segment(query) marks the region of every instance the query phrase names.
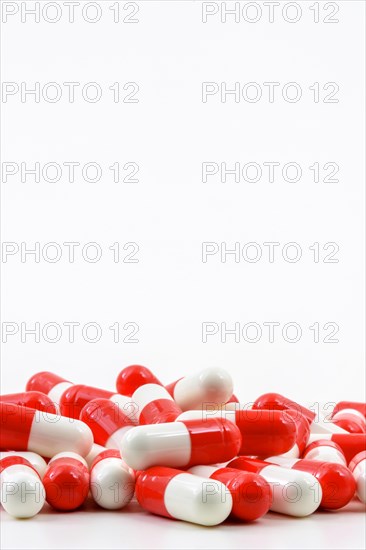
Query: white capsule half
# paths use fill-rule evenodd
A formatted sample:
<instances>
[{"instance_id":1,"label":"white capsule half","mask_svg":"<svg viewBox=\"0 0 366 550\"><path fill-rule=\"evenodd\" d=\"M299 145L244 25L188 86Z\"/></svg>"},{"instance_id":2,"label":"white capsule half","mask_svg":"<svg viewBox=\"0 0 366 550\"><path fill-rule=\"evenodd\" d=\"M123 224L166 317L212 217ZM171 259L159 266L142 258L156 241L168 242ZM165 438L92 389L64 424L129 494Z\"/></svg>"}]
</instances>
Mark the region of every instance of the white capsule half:
<instances>
[{"instance_id":1,"label":"white capsule half","mask_svg":"<svg viewBox=\"0 0 366 550\"><path fill-rule=\"evenodd\" d=\"M186 473L175 475L166 488L164 495L164 504L169 514L174 518L206 526L211 526L220 524L228 517L232 509L232 498L230 494L222 483L215 480Z\"/></svg>"},{"instance_id":2,"label":"white capsule half","mask_svg":"<svg viewBox=\"0 0 366 550\"><path fill-rule=\"evenodd\" d=\"M212 367L203 370L196 374L190 375L183 378L177 382L174 388L174 399L183 411L195 409L200 409L205 408L211 404L223 405L229 400L233 392L233 382L231 377L228 372L221 368Z\"/></svg>"},{"instance_id":3,"label":"white capsule half","mask_svg":"<svg viewBox=\"0 0 366 550\"><path fill-rule=\"evenodd\" d=\"M176 467L188 464L191 454L191 440L188 430L184 424L172 422L172 423L145 425L135 427L128 431L123 438L120 447L121 456L129 466L135 470L144 470L154 465L165 464L171 467Z\"/></svg>"},{"instance_id":4,"label":"white capsule half","mask_svg":"<svg viewBox=\"0 0 366 550\"><path fill-rule=\"evenodd\" d=\"M306 472L288 469L274 465L270 465L265 467L258 472L271 486L273 495L273 499L270 510L280 513L297 517L304 517L310 515L319 507L322 497L322 492L320 484L314 476Z\"/></svg>"},{"instance_id":5,"label":"white capsule half","mask_svg":"<svg viewBox=\"0 0 366 550\"><path fill-rule=\"evenodd\" d=\"M135 484L135 477L133 471L126 465L122 459L111 457L103 458L93 466L90 473L90 486L92 495L95 502L104 509L115 510L120 509L127 505L133 497Z\"/></svg>"},{"instance_id":6,"label":"white capsule half","mask_svg":"<svg viewBox=\"0 0 366 550\"><path fill-rule=\"evenodd\" d=\"M93 443L93 434L89 427L84 422L58 415L48 414L45 416L43 412L36 410L31 428L27 446L29 450L46 457L52 457L56 454L63 451L71 451L85 457L90 451Z\"/></svg>"},{"instance_id":7,"label":"white capsule half","mask_svg":"<svg viewBox=\"0 0 366 550\"><path fill-rule=\"evenodd\" d=\"M40 478L36 471L32 468L23 464L15 464L4 469L0 475L1 493L1 504L8 514L16 518L29 518L35 516L43 507L45 500L45 492L44 487Z\"/></svg>"},{"instance_id":8,"label":"white capsule half","mask_svg":"<svg viewBox=\"0 0 366 550\"><path fill-rule=\"evenodd\" d=\"M325 446L319 446L304 452L303 459L307 459L310 460L327 462L340 464L347 467L347 462L343 454L339 451L336 448L324 445Z\"/></svg>"}]
</instances>

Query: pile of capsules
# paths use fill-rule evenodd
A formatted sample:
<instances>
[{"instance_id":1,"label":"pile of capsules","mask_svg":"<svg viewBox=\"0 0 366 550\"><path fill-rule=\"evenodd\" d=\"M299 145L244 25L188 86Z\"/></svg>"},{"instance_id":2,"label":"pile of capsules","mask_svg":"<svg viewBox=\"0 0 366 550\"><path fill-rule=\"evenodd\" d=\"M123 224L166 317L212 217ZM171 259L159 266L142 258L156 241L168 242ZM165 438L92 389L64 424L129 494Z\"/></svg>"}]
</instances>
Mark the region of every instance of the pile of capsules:
<instances>
[{"instance_id":1,"label":"pile of capsules","mask_svg":"<svg viewBox=\"0 0 366 550\"><path fill-rule=\"evenodd\" d=\"M267 393L246 406L234 396L232 378L222 368L209 368L164 386L148 368L138 365L123 368L117 378L117 393L70 382L51 372L38 372L27 382L25 393L1 395L0 478L2 507L15 518L29 518L40 512L45 502L58 511L75 511L91 496L100 508L120 511L135 496L140 506L151 513L207 526L217 525L229 517L246 522L256 520L270 511L297 517L307 516L319 509L341 509L355 497L366 503L366 404L353 402L339 402L327 422L318 420L314 412L278 394Z\"/></svg>"}]
</instances>

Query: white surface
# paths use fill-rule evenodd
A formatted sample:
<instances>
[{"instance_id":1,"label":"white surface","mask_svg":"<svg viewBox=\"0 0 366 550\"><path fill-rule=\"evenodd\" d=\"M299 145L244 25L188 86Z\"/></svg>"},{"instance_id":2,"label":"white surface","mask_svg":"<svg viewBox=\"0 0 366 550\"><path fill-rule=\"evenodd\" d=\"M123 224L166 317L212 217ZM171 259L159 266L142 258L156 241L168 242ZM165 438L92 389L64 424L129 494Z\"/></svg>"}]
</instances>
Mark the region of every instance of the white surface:
<instances>
[{"instance_id":1,"label":"white surface","mask_svg":"<svg viewBox=\"0 0 366 550\"><path fill-rule=\"evenodd\" d=\"M294 24L285 22L279 9L272 24L261 1L262 19L253 25L245 21L221 23L219 14L202 24L200 2L139 2L138 24L113 23L112 1L102 1L103 17L94 25L81 18L82 0L73 24L68 23L62 1L62 19L57 23L34 23L31 15L23 24L18 13L2 26L2 80L29 83L98 81L103 88L103 100L94 104L77 99L72 103L21 102L18 95L2 105L3 131L2 160L28 164L54 162L96 162L103 168L103 179L89 184L79 174L71 184L64 173L56 184L12 177L2 190L2 241L28 244L57 242L64 254L56 264L13 255L3 264L2 320L19 328L2 347L2 393L21 391L34 371L51 370L76 382L113 389L118 370L132 362L148 365L165 384L214 364L227 368L234 380L234 390L243 404L268 391L277 391L316 410L322 402L328 415L338 399L364 400L364 136L364 2L337 1L339 24L322 23L332 10L320 1L320 23L313 23L312 2L301 1L302 19ZM90 508L73 514L45 513L21 524L2 513L2 548L265 548L363 549L365 522L364 507L355 501L343 511L318 513L301 521L272 514L251 525L226 524L212 530L148 516L133 506L115 514ZM299 82L304 92L299 103L284 103L279 92L274 103L201 102L202 81L228 82ZM258 183L220 183L218 176L201 182L202 162L260 163L264 175ZM221 261L219 253L202 263L202 243L259 243L264 256L258 263ZM202 343L202 322L227 323L227 327L256 321L264 331L258 343L236 342L231 335L224 344L218 334ZM303 175L298 183L288 183L278 176L272 184L264 174L263 161L301 164ZM298 241L304 254L298 263L285 262L280 251L272 264L265 259L267 242L289 243ZM135 81L140 85L139 104L113 104L110 84ZM313 103L309 85L335 81L340 87L337 104ZM51 344L41 333L39 344L32 335L21 335L21 322L31 329L37 324L55 323L63 330L59 341ZM137 162L139 183L115 183L108 167L115 163ZM315 182L308 167L317 162L339 164L338 183ZM319 241L321 258L331 251L321 248L330 241L339 244L338 263L314 263L310 245ZM110 247L118 241L122 259L132 250L123 250L124 243L137 242L139 263L114 262ZM100 261L92 264L82 259L81 246L95 240L104 252ZM299 323L303 335L296 344L285 341L280 330L290 321ZM99 341L91 344L83 338L81 329L88 322L96 322L102 331ZM339 325L338 343L325 343L328 321ZM73 264L67 261L65 242L80 242ZM138 323L137 342L124 342L132 327L123 328L127 322ZM280 322L271 344L265 322ZM67 322L78 322L73 343L69 341ZM314 343L314 322L320 325L320 343ZM116 343L112 327L117 321L122 334Z\"/></svg>"},{"instance_id":2,"label":"white surface","mask_svg":"<svg viewBox=\"0 0 366 550\"><path fill-rule=\"evenodd\" d=\"M318 512L306 518L292 518L271 512L258 521L244 525L229 520L220 526L208 528L157 517L142 511L136 502L132 502L121 511L111 512L102 510L90 501L84 509L68 514L56 513L47 506L41 514L29 521L20 523L1 511L2 526L1 533L2 548L18 550L24 548L45 550L51 548L55 550L74 549L92 550L109 549L188 549L227 549L229 540L230 548L237 549L250 548L254 550L272 549L279 550L286 548L300 550L308 549L345 550L364 550L365 523L365 505L355 499L343 511L333 512Z\"/></svg>"}]
</instances>

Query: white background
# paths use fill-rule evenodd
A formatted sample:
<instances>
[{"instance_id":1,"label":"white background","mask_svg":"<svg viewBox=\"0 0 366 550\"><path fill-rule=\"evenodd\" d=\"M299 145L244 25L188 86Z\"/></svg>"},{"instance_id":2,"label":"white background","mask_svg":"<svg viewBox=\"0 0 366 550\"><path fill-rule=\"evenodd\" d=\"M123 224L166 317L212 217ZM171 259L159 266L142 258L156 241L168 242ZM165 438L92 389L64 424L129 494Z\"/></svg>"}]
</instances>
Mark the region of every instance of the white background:
<instances>
[{"instance_id":1,"label":"white background","mask_svg":"<svg viewBox=\"0 0 366 550\"><path fill-rule=\"evenodd\" d=\"M119 22L113 22L115 2L99 1L100 20L91 24L96 9L80 0L73 24L65 2L55 2L43 12L46 2L40 2L40 21L25 13L36 2L2 2L2 80L20 91L2 98L3 133L2 162L19 166L19 171L2 182L2 241L2 393L21 391L32 373L49 369L71 380L112 389L119 369L134 362L149 366L164 383L213 364L227 368L234 378L236 393L244 403L275 390L313 408L343 399L364 400L364 236L364 2L358 1L280 3L271 24L265 2L240 2L241 15L238 24L231 15L222 23L219 3L210 3L219 12L202 21L202 2L160 1L119 2ZM3 514L3 548L192 548L362 548L364 544L364 513L356 501L345 512L319 513L302 521L271 514L253 526L225 525L209 530L143 515L136 507L114 514L88 509L64 516L48 512L20 525ZM220 180L220 173L202 182L203 162L235 164L257 163L263 170L258 182ZM263 95L256 103L228 95L224 103L218 93L202 101L202 82L226 83L228 89L254 82ZM254 242L263 255L256 263L228 255L225 263L218 253L202 261L202 246L206 241L228 249ZM42 167L51 161L63 167L61 179L54 183L28 175L21 179L21 162L31 169L37 161ZM138 164L137 182L114 182L110 166L117 162L122 166L132 162ZM137 103L114 102L111 86L118 81L122 98L133 89L123 90L124 83L138 83ZM103 170L100 180L92 184L82 177L81 167L92 161ZM298 182L285 181L280 171L288 162L297 163L303 172ZM89 82L97 82L103 96L95 103L83 99L81 91ZM292 81L303 94L296 103L284 99L281 91ZM296 263L283 259L282 250L293 241L302 255ZM254 323L246 336L224 335L220 323L230 329ZM46 85L54 81L63 93L59 101L50 102ZM338 166L337 182L324 182L326 162ZM139 247L132 264L122 260L133 248L123 249L124 244L133 242ZM41 92L38 103L31 94L22 98L20 90L33 88L38 81ZM94 263L82 257L82 249L93 256L92 241L103 255ZM70 182L64 162L79 162L74 182ZM219 331L203 342L202 323L210 323ZM280 163L272 183L263 163ZM79 83L71 104L65 82ZM49 261L55 251L46 243L56 243L62 255L58 262ZM286 323L296 323L299 339L295 343L293 329L282 335ZM80 243L70 263L66 242ZM91 344L96 332L82 330L90 322L99 329L99 340ZM269 262L267 242L276 242L274 261ZM339 88L332 104L324 101L334 87L334 82ZM120 261L114 262L113 242L120 243ZM124 341L133 328L137 325L136 343ZM40 246L40 258L20 252ZM72 343L66 323L78 323ZM313 164L320 164L320 182L314 181ZM268 82L279 83L270 102ZM135 23L122 22L136 7ZM313 243L319 243L319 262L314 261ZM267 324L277 322L272 343ZM319 101L315 102L313 84L319 82ZM118 343L110 326L122 328ZM314 337L314 324L319 323L319 343ZM337 247L332 263L323 261ZM326 342L335 326L334 342ZM255 341L254 326L262 330ZM13 7L18 13L4 17ZM319 23L313 22L318 7ZM25 331L34 328L40 336Z\"/></svg>"}]
</instances>

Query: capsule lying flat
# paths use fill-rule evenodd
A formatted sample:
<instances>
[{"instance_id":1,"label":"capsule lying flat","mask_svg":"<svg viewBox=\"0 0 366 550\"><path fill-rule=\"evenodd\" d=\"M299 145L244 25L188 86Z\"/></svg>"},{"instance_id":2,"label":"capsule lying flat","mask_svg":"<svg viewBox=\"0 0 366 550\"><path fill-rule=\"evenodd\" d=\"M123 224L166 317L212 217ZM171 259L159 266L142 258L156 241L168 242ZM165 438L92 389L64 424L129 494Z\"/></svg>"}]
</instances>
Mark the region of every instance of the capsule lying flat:
<instances>
[{"instance_id":1,"label":"capsule lying flat","mask_svg":"<svg viewBox=\"0 0 366 550\"><path fill-rule=\"evenodd\" d=\"M333 463L337 463L347 467L347 462L343 453L341 447L334 442L330 440L324 439L319 440L315 441L306 447L302 455L302 458L310 460L314 460Z\"/></svg>"},{"instance_id":2,"label":"capsule lying flat","mask_svg":"<svg viewBox=\"0 0 366 550\"><path fill-rule=\"evenodd\" d=\"M347 431L351 433L366 433L366 420L363 414L359 411L355 409L342 409L337 412L333 413L331 418L333 423Z\"/></svg>"},{"instance_id":3,"label":"capsule lying flat","mask_svg":"<svg viewBox=\"0 0 366 550\"><path fill-rule=\"evenodd\" d=\"M336 443L340 446L345 457L347 462L351 461L354 456L358 453L362 451L366 450L366 434L337 433L330 434L310 434L309 444L317 440L321 439L325 439L330 440Z\"/></svg>"},{"instance_id":4,"label":"capsule lying flat","mask_svg":"<svg viewBox=\"0 0 366 550\"><path fill-rule=\"evenodd\" d=\"M119 374L116 381L116 388L118 393L128 396L132 396L135 391L140 387L146 384L155 384L162 385L155 375L147 368L143 366L139 365L130 365L132 366L125 367Z\"/></svg>"},{"instance_id":5,"label":"capsule lying flat","mask_svg":"<svg viewBox=\"0 0 366 550\"><path fill-rule=\"evenodd\" d=\"M273 498L270 510L280 513L297 517L302 517L310 515L319 507L322 497L322 489L317 479L309 473L295 470L291 470L260 460L243 457L239 457L228 463L227 467L256 473L262 476L270 484L273 494Z\"/></svg>"},{"instance_id":6,"label":"capsule lying flat","mask_svg":"<svg viewBox=\"0 0 366 550\"><path fill-rule=\"evenodd\" d=\"M273 463L283 467L310 473L319 481L322 489L322 496L320 506L326 509L339 509L347 505L353 497L356 489L356 485L352 475L348 468L339 464L293 458L288 458L276 456L267 458L266 462Z\"/></svg>"},{"instance_id":7,"label":"capsule lying flat","mask_svg":"<svg viewBox=\"0 0 366 550\"><path fill-rule=\"evenodd\" d=\"M258 519L267 513L271 504L272 498L272 492L269 485L262 476L253 473L240 471L233 468L223 468L216 466L201 466L190 467L189 472L195 475L216 480L223 483L232 496L233 504L231 515L243 521L252 521Z\"/></svg>"},{"instance_id":8,"label":"capsule lying flat","mask_svg":"<svg viewBox=\"0 0 366 550\"><path fill-rule=\"evenodd\" d=\"M80 384L76 385L61 377L50 372L45 371L33 375L26 385L27 390L34 390L41 391L47 394L59 408L61 414L68 417L78 419L82 408L90 401L94 399L101 398L109 399L114 403L118 404L124 413L129 416L132 422L137 424L136 413L136 405L132 402L131 398L117 393L102 389Z\"/></svg>"},{"instance_id":9,"label":"capsule lying flat","mask_svg":"<svg viewBox=\"0 0 366 550\"><path fill-rule=\"evenodd\" d=\"M127 505L133 497L135 485L135 476L133 471L121 458L119 451L112 449L108 449L97 456L92 465L90 471L90 488L94 500L100 507L111 510L115 510L120 509Z\"/></svg>"},{"instance_id":10,"label":"capsule lying flat","mask_svg":"<svg viewBox=\"0 0 366 550\"><path fill-rule=\"evenodd\" d=\"M140 425L160 423L172 422L183 412L166 389L162 385L150 383L142 386L133 393L132 399L137 405L137 417Z\"/></svg>"},{"instance_id":11,"label":"capsule lying flat","mask_svg":"<svg viewBox=\"0 0 366 550\"><path fill-rule=\"evenodd\" d=\"M2 459L11 456L16 456L21 457L27 460L37 472L42 479L47 468L47 464L43 457L36 453L28 451L5 451L0 453L0 459Z\"/></svg>"},{"instance_id":12,"label":"capsule lying flat","mask_svg":"<svg viewBox=\"0 0 366 550\"><path fill-rule=\"evenodd\" d=\"M293 401L288 398L276 393L266 393L257 398L253 405L253 409L285 410L290 409L295 410L303 416L308 419L309 423L311 423L316 419L316 414L311 410Z\"/></svg>"},{"instance_id":13,"label":"capsule lying flat","mask_svg":"<svg viewBox=\"0 0 366 550\"><path fill-rule=\"evenodd\" d=\"M76 509L82 505L88 496L89 488L89 473L86 461L80 455L70 452L62 452L55 455L50 461L43 479L46 495L47 502L54 508L61 511L71 511Z\"/></svg>"},{"instance_id":14,"label":"capsule lying flat","mask_svg":"<svg viewBox=\"0 0 366 550\"><path fill-rule=\"evenodd\" d=\"M17 518L29 518L35 516L43 507L45 500L45 491L40 477L35 468L33 468L29 461L19 456L13 455L0 459L1 504L8 514Z\"/></svg>"},{"instance_id":15,"label":"capsule lying flat","mask_svg":"<svg viewBox=\"0 0 366 550\"><path fill-rule=\"evenodd\" d=\"M183 411L204 408L209 404L223 405L231 398L233 391L233 384L232 379L228 372L223 369L215 367L211 367L203 370L195 374L184 377L166 386L166 388L178 405Z\"/></svg>"},{"instance_id":16,"label":"capsule lying flat","mask_svg":"<svg viewBox=\"0 0 366 550\"><path fill-rule=\"evenodd\" d=\"M366 451L362 451L355 456L352 460L349 465L350 470L353 475L356 482L356 493L361 502L366 503Z\"/></svg>"},{"instance_id":17,"label":"capsule lying flat","mask_svg":"<svg viewBox=\"0 0 366 550\"><path fill-rule=\"evenodd\" d=\"M360 412L366 419L366 403L349 401L341 401L336 404L333 410L332 415L335 415L338 411L346 409L358 410L356 411Z\"/></svg>"},{"instance_id":18,"label":"capsule lying flat","mask_svg":"<svg viewBox=\"0 0 366 550\"><path fill-rule=\"evenodd\" d=\"M110 449L118 449L121 440L126 432L134 426L129 417L121 410L119 406L107 399L94 399L86 404L81 411L79 419L89 426L93 433L95 443Z\"/></svg>"},{"instance_id":19,"label":"capsule lying flat","mask_svg":"<svg viewBox=\"0 0 366 550\"><path fill-rule=\"evenodd\" d=\"M297 436L296 422L285 411L259 410L218 410L199 410L187 411L181 414L176 421L182 421L190 419L201 419L203 422L213 418L223 418L235 424L239 429L242 436L242 443L238 454L245 455L267 456L270 454L280 454L289 451L295 444Z\"/></svg>"},{"instance_id":20,"label":"capsule lying flat","mask_svg":"<svg viewBox=\"0 0 366 550\"><path fill-rule=\"evenodd\" d=\"M155 467L141 473L137 479L135 494L140 505L146 510L158 515L194 523L206 526L218 525L228 517L232 509L232 498L223 484L215 480L194 475L171 468L163 467Z\"/></svg>"},{"instance_id":21,"label":"capsule lying flat","mask_svg":"<svg viewBox=\"0 0 366 550\"><path fill-rule=\"evenodd\" d=\"M93 442L93 435L89 427L81 421L50 414L13 404L0 402L0 450L31 451L46 457L52 457L57 453L66 449L84 456L90 452Z\"/></svg>"},{"instance_id":22,"label":"capsule lying flat","mask_svg":"<svg viewBox=\"0 0 366 550\"><path fill-rule=\"evenodd\" d=\"M120 447L121 455L128 465L135 470L144 470L152 466L163 464L170 467L188 467L199 464L221 463L229 460L238 454L241 444L241 435L237 426L228 420L220 419L211 419L206 421L192 420L160 424L156 424L134 427L125 434Z\"/></svg>"},{"instance_id":23,"label":"capsule lying flat","mask_svg":"<svg viewBox=\"0 0 366 550\"><path fill-rule=\"evenodd\" d=\"M19 405L32 408L53 414L57 413L56 405L52 401L49 396L39 391L30 391L26 392L11 394L5 394L0 396L0 401L9 403L13 403Z\"/></svg>"}]
</instances>

